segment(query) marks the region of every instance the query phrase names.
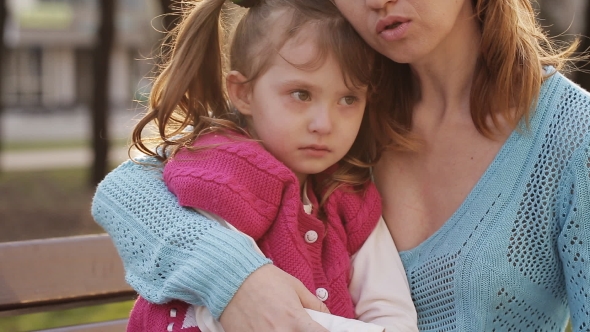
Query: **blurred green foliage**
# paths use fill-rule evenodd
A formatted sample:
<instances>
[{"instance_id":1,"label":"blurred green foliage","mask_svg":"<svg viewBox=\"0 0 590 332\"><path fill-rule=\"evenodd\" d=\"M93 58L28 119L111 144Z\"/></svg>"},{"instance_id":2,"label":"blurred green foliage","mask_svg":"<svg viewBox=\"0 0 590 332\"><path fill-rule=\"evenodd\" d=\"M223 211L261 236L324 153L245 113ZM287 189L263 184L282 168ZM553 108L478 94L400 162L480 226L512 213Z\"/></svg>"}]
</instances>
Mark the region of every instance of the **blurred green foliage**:
<instances>
[{"instance_id":1,"label":"blurred green foliage","mask_svg":"<svg viewBox=\"0 0 590 332\"><path fill-rule=\"evenodd\" d=\"M134 301L123 302L103 305L86 307L57 311L29 314L11 317L0 318L0 331L5 332L22 332L36 330L91 323L127 318L133 305Z\"/></svg>"},{"instance_id":2,"label":"blurred green foliage","mask_svg":"<svg viewBox=\"0 0 590 332\"><path fill-rule=\"evenodd\" d=\"M48 150L55 149L61 150L66 149L87 148L91 143L87 140L65 140L61 141L47 140L45 141L26 141L4 142L2 148L2 152L11 152ZM126 138L112 139L109 146L113 147L126 146L128 142Z\"/></svg>"}]
</instances>

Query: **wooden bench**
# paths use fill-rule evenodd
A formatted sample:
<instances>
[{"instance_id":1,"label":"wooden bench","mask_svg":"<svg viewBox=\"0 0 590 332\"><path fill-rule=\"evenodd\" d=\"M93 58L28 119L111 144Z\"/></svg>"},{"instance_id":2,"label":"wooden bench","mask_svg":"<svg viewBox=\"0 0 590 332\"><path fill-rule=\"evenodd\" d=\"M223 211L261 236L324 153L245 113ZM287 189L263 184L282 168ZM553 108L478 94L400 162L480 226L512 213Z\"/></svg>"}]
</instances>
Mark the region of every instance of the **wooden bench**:
<instances>
[{"instance_id":1,"label":"wooden bench","mask_svg":"<svg viewBox=\"0 0 590 332\"><path fill-rule=\"evenodd\" d=\"M81 236L0 243L0 317L11 316L29 313L71 308L129 300L135 298L137 294L125 283L122 263L108 235L107 234ZM125 331L127 319L47 330L46 332L68 331L109 332Z\"/></svg>"}]
</instances>

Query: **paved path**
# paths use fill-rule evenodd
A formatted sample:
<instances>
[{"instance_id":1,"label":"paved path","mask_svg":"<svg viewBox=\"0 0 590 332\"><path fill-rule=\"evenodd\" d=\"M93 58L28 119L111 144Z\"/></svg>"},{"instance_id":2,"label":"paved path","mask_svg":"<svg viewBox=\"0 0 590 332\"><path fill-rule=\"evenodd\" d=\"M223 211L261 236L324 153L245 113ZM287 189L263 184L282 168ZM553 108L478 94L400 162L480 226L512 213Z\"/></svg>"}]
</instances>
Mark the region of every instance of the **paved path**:
<instances>
[{"instance_id":1,"label":"paved path","mask_svg":"<svg viewBox=\"0 0 590 332\"><path fill-rule=\"evenodd\" d=\"M45 111L29 112L7 111L0 116L0 130L3 142L20 142L45 140L56 141L90 139L91 127L90 111L81 107L77 109L62 111ZM112 111L109 117L109 137L116 139L129 137L132 131L134 125L137 121L140 114L138 109L137 111L121 109L117 109Z\"/></svg>"},{"instance_id":2,"label":"paved path","mask_svg":"<svg viewBox=\"0 0 590 332\"><path fill-rule=\"evenodd\" d=\"M81 108L73 110L54 112L41 111L37 112L19 112L15 111L3 113L0 119L0 130L3 142L9 143L20 142L61 141L78 141L87 140L90 136L90 112L86 109ZM7 151L0 152L0 171L24 171L63 168L78 167L89 167L92 162L92 152L90 148L73 148L71 149L57 149L53 150L41 149L37 150ZM113 110L109 120L109 136L113 139L123 139L129 136L140 111L122 110ZM116 164L127 159L127 147L112 147L110 153L110 162Z\"/></svg>"}]
</instances>

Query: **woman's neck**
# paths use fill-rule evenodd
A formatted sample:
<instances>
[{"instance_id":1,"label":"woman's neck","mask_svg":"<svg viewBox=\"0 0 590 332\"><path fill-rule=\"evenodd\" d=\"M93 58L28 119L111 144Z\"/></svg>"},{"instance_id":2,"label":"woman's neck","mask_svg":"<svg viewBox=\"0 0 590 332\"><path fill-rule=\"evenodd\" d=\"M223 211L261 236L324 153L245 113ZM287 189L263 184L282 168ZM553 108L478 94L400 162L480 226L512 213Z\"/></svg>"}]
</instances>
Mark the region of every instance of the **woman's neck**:
<instances>
[{"instance_id":1,"label":"woman's neck","mask_svg":"<svg viewBox=\"0 0 590 332\"><path fill-rule=\"evenodd\" d=\"M469 105L470 94L473 78L479 55L479 46L481 35L475 19L471 19L464 22L465 26L457 28L455 33L445 40L425 58L410 64L414 77L417 110L421 109L428 110L428 117L432 119L442 119L470 116Z\"/></svg>"}]
</instances>

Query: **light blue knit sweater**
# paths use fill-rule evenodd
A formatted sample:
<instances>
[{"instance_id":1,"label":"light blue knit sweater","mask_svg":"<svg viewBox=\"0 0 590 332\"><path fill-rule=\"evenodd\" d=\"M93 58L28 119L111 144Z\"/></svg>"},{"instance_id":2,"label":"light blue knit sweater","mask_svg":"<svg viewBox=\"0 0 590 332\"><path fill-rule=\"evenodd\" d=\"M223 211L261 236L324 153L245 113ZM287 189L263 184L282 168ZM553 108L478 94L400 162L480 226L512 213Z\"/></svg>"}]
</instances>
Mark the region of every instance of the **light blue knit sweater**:
<instances>
[{"instance_id":1,"label":"light blue knit sweater","mask_svg":"<svg viewBox=\"0 0 590 332\"><path fill-rule=\"evenodd\" d=\"M478 183L460 207L441 229L416 248L401 253L417 310L421 331L562 331L570 314L574 331L590 331L590 95L557 73L544 83L538 105L530 120L530 129L517 130L510 137ZM160 172L127 162L107 176L97 189L92 210L95 219L112 237L125 264L127 281L145 298L154 302L164 302L173 298L208 306L217 318L241 282L255 269L268 262L256 255L244 239L197 214L179 207L160 179Z\"/></svg>"}]
</instances>

